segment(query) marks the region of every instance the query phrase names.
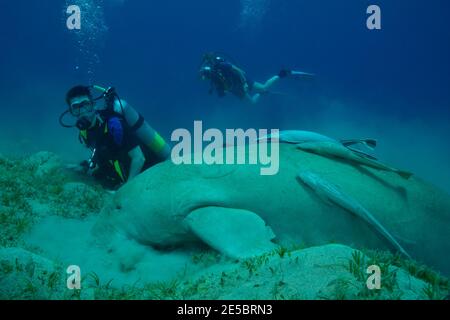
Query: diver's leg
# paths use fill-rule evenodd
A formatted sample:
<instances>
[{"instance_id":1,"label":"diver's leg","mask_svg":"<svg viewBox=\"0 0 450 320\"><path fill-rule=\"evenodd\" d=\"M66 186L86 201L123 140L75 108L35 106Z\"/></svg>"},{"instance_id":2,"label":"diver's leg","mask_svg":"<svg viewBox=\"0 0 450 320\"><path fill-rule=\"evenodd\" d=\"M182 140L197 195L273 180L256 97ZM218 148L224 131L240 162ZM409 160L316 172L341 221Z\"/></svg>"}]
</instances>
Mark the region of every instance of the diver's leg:
<instances>
[{"instance_id":1,"label":"diver's leg","mask_svg":"<svg viewBox=\"0 0 450 320\"><path fill-rule=\"evenodd\" d=\"M265 92L267 91L275 84L281 79L280 76L276 75L266 81L264 84L257 82L254 83L253 87L256 91L261 92Z\"/></svg>"},{"instance_id":2,"label":"diver's leg","mask_svg":"<svg viewBox=\"0 0 450 320\"><path fill-rule=\"evenodd\" d=\"M252 104L256 104L258 103L261 96L261 94L260 93L256 93L256 94L252 96L248 93L246 93L245 98L246 101L248 101Z\"/></svg>"}]
</instances>

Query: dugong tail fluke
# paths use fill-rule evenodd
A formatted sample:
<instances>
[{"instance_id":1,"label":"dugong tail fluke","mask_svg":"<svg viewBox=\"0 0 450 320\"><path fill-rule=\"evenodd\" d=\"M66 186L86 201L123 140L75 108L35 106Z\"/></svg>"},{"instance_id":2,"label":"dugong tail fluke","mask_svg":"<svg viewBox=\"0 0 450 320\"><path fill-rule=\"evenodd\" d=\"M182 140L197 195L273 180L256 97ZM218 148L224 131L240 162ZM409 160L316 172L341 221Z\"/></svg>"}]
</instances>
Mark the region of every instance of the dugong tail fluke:
<instances>
[{"instance_id":1,"label":"dugong tail fluke","mask_svg":"<svg viewBox=\"0 0 450 320\"><path fill-rule=\"evenodd\" d=\"M307 171L298 173L298 178L307 186L313 190L319 197L326 201L328 201L355 215L363 220L371 226L388 241L392 246L406 257L410 258L410 256L390 233L376 218L355 199L339 190L339 188L331 183L323 179L319 176L311 172Z\"/></svg>"}]
</instances>

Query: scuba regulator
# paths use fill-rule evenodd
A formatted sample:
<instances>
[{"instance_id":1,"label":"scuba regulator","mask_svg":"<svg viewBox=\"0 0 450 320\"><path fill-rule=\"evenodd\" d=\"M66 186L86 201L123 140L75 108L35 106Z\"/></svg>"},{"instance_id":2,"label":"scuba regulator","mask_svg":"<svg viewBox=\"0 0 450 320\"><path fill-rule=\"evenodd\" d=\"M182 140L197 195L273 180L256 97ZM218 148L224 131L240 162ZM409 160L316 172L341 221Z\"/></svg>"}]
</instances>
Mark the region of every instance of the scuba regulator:
<instances>
[{"instance_id":1,"label":"scuba regulator","mask_svg":"<svg viewBox=\"0 0 450 320\"><path fill-rule=\"evenodd\" d=\"M86 130L91 126L91 121L85 117L79 117L71 106L59 116L59 121L60 125L66 128L77 128L80 130ZM104 99L106 103L107 109L113 108L113 105L116 98L119 102L123 112L123 106L120 98L116 92L115 88L111 87L105 88L97 85L89 86L89 89L94 89L102 92L99 97L94 98L90 101L92 110L90 111L98 113L93 106L94 102L99 100ZM64 122L64 118L69 114L73 116L78 118L75 124L71 125Z\"/></svg>"}]
</instances>

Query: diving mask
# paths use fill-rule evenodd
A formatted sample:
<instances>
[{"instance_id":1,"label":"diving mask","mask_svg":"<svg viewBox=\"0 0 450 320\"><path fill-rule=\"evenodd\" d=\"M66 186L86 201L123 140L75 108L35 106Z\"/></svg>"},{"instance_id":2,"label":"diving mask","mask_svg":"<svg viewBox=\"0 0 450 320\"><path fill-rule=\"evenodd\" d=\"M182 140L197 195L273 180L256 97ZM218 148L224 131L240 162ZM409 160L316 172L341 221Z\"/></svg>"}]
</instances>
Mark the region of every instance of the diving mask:
<instances>
[{"instance_id":1,"label":"diving mask","mask_svg":"<svg viewBox=\"0 0 450 320\"><path fill-rule=\"evenodd\" d=\"M84 101L76 102L72 103L70 106L70 112L73 116L78 117L80 117L82 115L93 112L94 108L94 107L93 103L89 100L82 100Z\"/></svg>"},{"instance_id":2,"label":"diving mask","mask_svg":"<svg viewBox=\"0 0 450 320\"><path fill-rule=\"evenodd\" d=\"M206 80L210 78L211 77L212 69L210 66L207 66L203 67L200 71L200 75L202 79L202 80Z\"/></svg>"}]
</instances>

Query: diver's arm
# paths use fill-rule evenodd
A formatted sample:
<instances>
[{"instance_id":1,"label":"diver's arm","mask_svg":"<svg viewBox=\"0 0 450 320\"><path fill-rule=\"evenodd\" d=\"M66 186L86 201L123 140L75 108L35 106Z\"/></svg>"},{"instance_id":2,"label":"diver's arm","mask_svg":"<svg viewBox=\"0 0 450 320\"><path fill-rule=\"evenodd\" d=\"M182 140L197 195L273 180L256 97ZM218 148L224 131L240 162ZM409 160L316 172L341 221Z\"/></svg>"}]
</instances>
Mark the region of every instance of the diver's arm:
<instances>
[{"instance_id":1,"label":"diver's arm","mask_svg":"<svg viewBox=\"0 0 450 320\"><path fill-rule=\"evenodd\" d=\"M241 69L238 67L234 65L232 65L232 69L242 75L245 75L245 72Z\"/></svg>"},{"instance_id":2,"label":"diver's arm","mask_svg":"<svg viewBox=\"0 0 450 320\"><path fill-rule=\"evenodd\" d=\"M145 157L140 146L138 146L129 151L128 154L131 160L128 178L128 182L129 181L139 174L142 170L145 163Z\"/></svg>"},{"instance_id":3,"label":"diver's arm","mask_svg":"<svg viewBox=\"0 0 450 320\"><path fill-rule=\"evenodd\" d=\"M236 73L238 75L240 83L245 94L245 95L249 96L249 86L247 80L245 71L233 65L232 67L235 74ZM252 104L255 104L259 98L256 98L256 100L253 100L253 98L251 98Z\"/></svg>"},{"instance_id":4,"label":"diver's arm","mask_svg":"<svg viewBox=\"0 0 450 320\"><path fill-rule=\"evenodd\" d=\"M142 124L137 128L135 132L136 136L141 140L143 144L147 145L160 159L165 160L169 157L171 152L170 147L160 135L144 120ZM132 127L138 124L140 117L134 108L124 100L121 100L123 106L121 106L117 99L115 103L115 108L116 112L121 111L120 113L122 114L130 127Z\"/></svg>"}]
</instances>

